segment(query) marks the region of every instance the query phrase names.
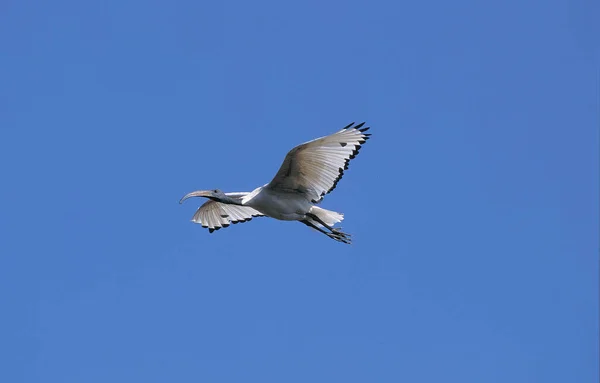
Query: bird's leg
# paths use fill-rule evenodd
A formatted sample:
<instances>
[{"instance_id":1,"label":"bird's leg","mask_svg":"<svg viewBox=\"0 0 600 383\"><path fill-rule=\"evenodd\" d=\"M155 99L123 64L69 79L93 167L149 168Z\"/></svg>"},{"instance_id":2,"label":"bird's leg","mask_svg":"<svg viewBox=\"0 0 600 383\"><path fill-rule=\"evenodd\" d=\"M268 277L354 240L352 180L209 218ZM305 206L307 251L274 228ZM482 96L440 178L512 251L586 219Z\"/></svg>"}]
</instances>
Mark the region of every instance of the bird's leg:
<instances>
[{"instance_id":1,"label":"bird's leg","mask_svg":"<svg viewBox=\"0 0 600 383\"><path fill-rule=\"evenodd\" d=\"M341 232L342 228L340 226L339 228L333 227L332 230L333 233L337 233L344 236L350 237L351 235L352 234Z\"/></svg>"},{"instance_id":2,"label":"bird's leg","mask_svg":"<svg viewBox=\"0 0 600 383\"><path fill-rule=\"evenodd\" d=\"M299 222L301 222L307 225L308 226L313 228L329 237L337 240L336 235L332 233L328 232L321 228L317 226L311 222L307 220L303 220Z\"/></svg>"},{"instance_id":3,"label":"bird's leg","mask_svg":"<svg viewBox=\"0 0 600 383\"><path fill-rule=\"evenodd\" d=\"M327 224L316 215L311 213L307 213L306 216L311 217L309 218L313 219L321 224L335 234L344 237L350 237L350 234L349 234L342 232L340 228L335 228Z\"/></svg>"},{"instance_id":4,"label":"bird's leg","mask_svg":"<svg viewBox=\"0 0 600 383\"><path fill-rule=\"evenodd\" d=\"M348 244L352 243L351 242L350 238L348 238L344 236L337 233L329 232L326 231L307 220L303 220L299 222L301 222L308 226L313 228L320 232L337 241L342 242Z\"/></svg>"}]
</instances>

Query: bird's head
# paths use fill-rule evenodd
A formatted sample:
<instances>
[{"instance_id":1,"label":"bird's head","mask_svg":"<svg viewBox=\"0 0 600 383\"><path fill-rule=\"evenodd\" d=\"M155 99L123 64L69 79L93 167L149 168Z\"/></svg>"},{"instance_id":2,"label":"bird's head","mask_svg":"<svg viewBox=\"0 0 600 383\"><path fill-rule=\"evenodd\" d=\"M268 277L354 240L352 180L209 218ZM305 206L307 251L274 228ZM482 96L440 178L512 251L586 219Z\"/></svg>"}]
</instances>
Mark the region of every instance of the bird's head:
<instances>
[{"instance_id":1,"label":"bird's head","mask_svg":"<svg viewBox=\"0 0 600 383\"><path fill-rule=\"evenodd\" d=\"M208 198L215 201L220 201L226 197L225 193L218 189L213 189L215 190L200 190L189 193L183 197L180 201L180 204L187 199L193 197L203 197Z\"/></svg>"}]
</instances>

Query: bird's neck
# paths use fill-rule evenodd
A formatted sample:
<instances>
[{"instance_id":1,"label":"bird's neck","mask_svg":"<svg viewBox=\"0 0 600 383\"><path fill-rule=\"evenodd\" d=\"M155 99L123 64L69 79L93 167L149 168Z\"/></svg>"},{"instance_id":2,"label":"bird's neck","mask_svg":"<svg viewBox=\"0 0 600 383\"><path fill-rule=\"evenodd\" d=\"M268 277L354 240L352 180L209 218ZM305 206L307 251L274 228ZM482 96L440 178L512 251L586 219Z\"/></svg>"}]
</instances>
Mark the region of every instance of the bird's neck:
<instances>
[{"instance_id":1,"label":"bird's neck","mask_svg":"<svg viewBox=\"0 0 600 383\"><path fill-rule=\"evenodd\" d=\"M241 201L241 197L224 196L219 198L219 202L227 204L236 205L242 205Z\"/></svg>"}]
</instances>

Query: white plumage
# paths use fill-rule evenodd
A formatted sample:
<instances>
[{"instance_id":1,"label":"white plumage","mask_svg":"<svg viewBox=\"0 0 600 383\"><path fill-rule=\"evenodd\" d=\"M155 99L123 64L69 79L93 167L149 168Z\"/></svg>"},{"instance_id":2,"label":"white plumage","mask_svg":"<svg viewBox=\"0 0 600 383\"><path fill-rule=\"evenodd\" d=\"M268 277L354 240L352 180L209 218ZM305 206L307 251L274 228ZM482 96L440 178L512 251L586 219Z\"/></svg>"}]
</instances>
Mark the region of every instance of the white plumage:
<instances>
[{"instance_id":1,"label":"white plumage","mask_svg":"<svg viewBox=\"0 0 600 383\"><path fill-rule=\"evenodd\" d=\"M248 206L241 206L223 203L212 200L206 202L197 210L192 219L193 222L201 224L205 227L209 228L211 232L222 227L227 227L231 224L236 224L242 222L246 222L257 216L263 216L265 215Z\"/></svg>"},{"instance_id":2,"label":"white plumage","mask_svg":"<svg viewBox=\"0 0 600 383\"><path fill-rule=\"evenodd\" d=\"M211 232L236 223L248 221L257 216L267 216L281 220L297 220L340 242L350 243L350 235L333 226L343 220L343 214L323 209L314 205L321 202L325 195L334 189L348 167L349 161L355 157L361 147L371 135L365 132L370 128L363 128L364 122L356 126L352 123L336 133L307 142L292 149L286 156L279 170L271 182L250 192L224 193L219 190L202 190L189 193L181 199L180 203L191 197L204 197L210 199L201 206L193 216L192 221L200 224Z\"/></svg>"}]
</instances>

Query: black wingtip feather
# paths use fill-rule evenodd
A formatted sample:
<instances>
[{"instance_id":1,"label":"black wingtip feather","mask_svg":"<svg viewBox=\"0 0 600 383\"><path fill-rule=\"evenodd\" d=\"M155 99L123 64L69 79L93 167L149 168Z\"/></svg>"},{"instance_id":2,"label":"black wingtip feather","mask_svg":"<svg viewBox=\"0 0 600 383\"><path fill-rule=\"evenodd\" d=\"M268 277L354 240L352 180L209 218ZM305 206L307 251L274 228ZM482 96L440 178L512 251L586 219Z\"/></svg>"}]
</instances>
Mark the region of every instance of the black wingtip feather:
<instances>
[{"instance_id":1,"label":"black wingtip feather","mask_svg":"<svg viewBox=\"0 0 600 383\"><path fill-rule=\"evenodd\" d=\"M358 129L360 130L363 136L360 140L358 140L359 144L355 146L353 151L345 162L343 168L339 168L339 175L335 180L331 188L325 193L321 195L318 201L311 201L315 203L320 202L323 198L325 194L328 194L334 190L339 182L343 176L345 170L348 170L349 166L350 160L354 159L358 154L360 149L361 149L363 144L370 138L371 134L362 132L367 131L371 127L367 127L362 129ZM365 123L362 123L356 127L357 128L361 127Z\"/></svg>"},{"instance_id":2,"label":"black wingtip feather","mask_svg":"<svg viewBox=\"0 0 600 383\"><path fill-rule=\"evenodd\" d=\"M240 223L251 221L254 217L262 217L265 215L261 214L255 214L250 217L243 219L239 220L231 221L228 223L221 224L221 226L216 226L212 228L211 228L206 225L202 225L203 228L207 228L209 231L209 233L212 233L221 229L222 228L226 228L233 224L234 225Z\"/></svg>"}]
</instances>

